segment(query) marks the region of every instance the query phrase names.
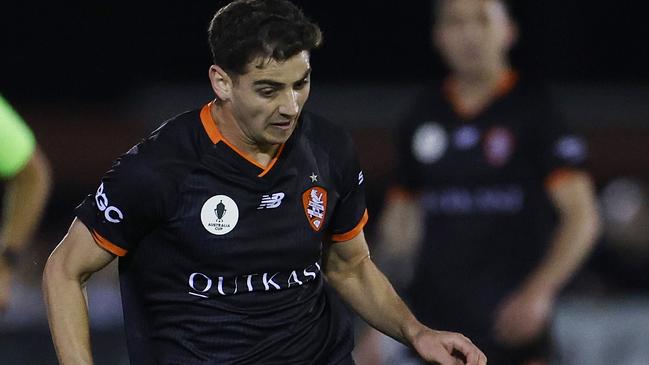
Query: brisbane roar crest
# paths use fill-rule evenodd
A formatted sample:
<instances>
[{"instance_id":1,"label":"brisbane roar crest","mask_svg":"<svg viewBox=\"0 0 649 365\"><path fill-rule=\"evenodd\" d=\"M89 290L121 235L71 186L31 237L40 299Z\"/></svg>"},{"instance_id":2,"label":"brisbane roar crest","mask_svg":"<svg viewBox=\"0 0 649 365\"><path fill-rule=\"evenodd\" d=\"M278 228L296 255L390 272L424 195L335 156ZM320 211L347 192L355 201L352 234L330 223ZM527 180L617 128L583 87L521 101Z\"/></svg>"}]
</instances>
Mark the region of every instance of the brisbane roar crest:
<instances>
[{"instance_id":1,"label":"brisbane roar crest","mask_svg":"<svg viewBox=\"0 0 649 365\"><path fill-rule=\"evenodd\" d=\"M302 195L302 200L305 214L313 230L317 232L321 229L324 223L327 205L327 192L323 187L314 186L306 190Z\"/></svg>"}]
</instances>

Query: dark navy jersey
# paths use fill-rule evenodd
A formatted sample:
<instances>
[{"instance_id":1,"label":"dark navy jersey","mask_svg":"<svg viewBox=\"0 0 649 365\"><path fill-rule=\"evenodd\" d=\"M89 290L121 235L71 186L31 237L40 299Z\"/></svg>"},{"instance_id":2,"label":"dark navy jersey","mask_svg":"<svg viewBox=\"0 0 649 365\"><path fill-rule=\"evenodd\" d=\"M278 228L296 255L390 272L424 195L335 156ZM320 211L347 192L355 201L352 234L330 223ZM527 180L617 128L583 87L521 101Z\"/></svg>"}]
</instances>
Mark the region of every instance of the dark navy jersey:
<instances>
[{"instance_id":1,"label":"dark navy jersey","mask_svg":"<svg viewBox=\"0 0 649 365\"><path fill-rule=\"evenodd\" d=\"M517 82L516 74L510 73L505 78L492 103L477 116L467 116L457 107L448 88L430 89L424 92L401 129L399 144L400 157L399 186L416 193L424 212L425 236L415 275L409 293L414 311L427 325L466 332L472 338L484 336L491 331L494 310L503 298L518 286L542 256L552 237L556 216L547 194L547 187L571 170L581 168L586 156L586 148L582 139L566 129L554 111L547 97L535 85Z\"/></svg>"},{"instance_id":2,"label":"dark navy jersey","mask_svg":"<svg viewBox=\"0 0 649 365\"><path fill-rule=\"evenodd\" d=\"M211 116L209 104L201 109L182 114L168 121L151 135L119 158L102 180L97 192L88 196L76 211L99 245L119 256L119 273L130 359L134 364L334 364L348 356L353 346L350 323L343 308L327 287L321 272L323 240L346 241L359 233L367 220L362 175L349 134L329 122L304 112L294 132L267 168L258 165L224 140Z\"/></svg>"}]
</instances>

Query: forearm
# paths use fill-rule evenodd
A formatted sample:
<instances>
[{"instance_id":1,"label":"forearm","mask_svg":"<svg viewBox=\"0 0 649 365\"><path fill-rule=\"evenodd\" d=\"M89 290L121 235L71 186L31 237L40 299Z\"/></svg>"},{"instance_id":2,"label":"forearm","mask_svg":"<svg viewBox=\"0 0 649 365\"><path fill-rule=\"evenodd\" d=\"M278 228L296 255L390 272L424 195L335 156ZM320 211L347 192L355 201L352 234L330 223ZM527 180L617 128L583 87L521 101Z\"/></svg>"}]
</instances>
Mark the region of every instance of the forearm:
<instances>
[{"instance_id":1,"label":"forearm","mask_svg":"<svg viewBox=\"0 0 649 365\"><path fill-rule=\"evenodd\" d=\"M33 157L24 169L15 177L6 184L0 234L0 241L14 251L18 251L24 247L37 227L47 200L50 188L50 179L49 165L42 154L37 149Z\"/></svg>"},{"instance_id":2,"label":"forearm","mask_svg":"<svg viewBox=\"0 0 649 365\"><path fill-rule=\"evenodd\" d=\"M594 245L600 230L600 221L592 181L586 173L577 173L561 184L548 189L549 195L559 214L559 222L560 222L548 251L538 267L528 279L527 286L534 290L551 294L557 293L565 284L579 267Z\"/></svg>"},{"instance_id":3,"label":"forearm","mask_svg":"<svg viewBox=\"0 0 649 365\"><path fill-rule=\"evenodd\" d=\"M49 262L45 269L43 279L43 289L49 323L59 363L63 365L88 365L92 364L92 357L90 343L88 313L85 292L80 280L66 277L64 273L57 269L54 264Z\"/></svg>"},{"instance_id":4,"label":"forearm","mask_svg":"<svg viewBox=\"0 0 649 365\"><path fill-rule=\"evenodd\" d=\"M555 233L554 238L546 254L537 268L530 276L527 285L536 289L548 292L555 293L559 291L581 265L585 258L591 251L599 231L599 221L595 211L590 211L581 216L565 219L559 226Z\"/></svg>"},{"instance_id":5,"label":"forearm","mask_svg":"<svg viewBox=\"0 0 649 365\"><path fill-rule=\"evenodd\" d=\"M374 264L368 256L357 264L345 270L329 270L325 272L330 284L334 287L344 300L367 322L376 329L397 340L407 345L411 345L413 339L417 332L423 328L397 294L387 279Z\"/></svg>"},{"instance_id":6,"label":"forearm","mask_svg":"<svg viewBox=\"0 0 649 365\"><path fill-rule=\"evenodd\" d=\"M391 284L398 289L405 287L412 279L415 257L422 239L422 213L418 201L413 198L399 196L390 198L385 207L377 225L378 229L378 240L373 249L372 258L375 263L386 276L390 278Z\"/></svg>"}]
</instances>

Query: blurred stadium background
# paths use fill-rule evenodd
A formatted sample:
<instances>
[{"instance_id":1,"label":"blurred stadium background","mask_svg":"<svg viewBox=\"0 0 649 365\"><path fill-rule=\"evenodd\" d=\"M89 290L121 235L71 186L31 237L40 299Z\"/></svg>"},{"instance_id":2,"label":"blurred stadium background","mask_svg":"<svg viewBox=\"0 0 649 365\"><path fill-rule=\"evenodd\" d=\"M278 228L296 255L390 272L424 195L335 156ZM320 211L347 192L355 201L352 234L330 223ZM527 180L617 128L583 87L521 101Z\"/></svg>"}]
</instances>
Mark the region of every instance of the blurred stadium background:
<instances>
[{"instance_id":1,"label":"blurred stadium background","mask_svg":"<svg viewBox=\"0 0 649 365\"><path fill-rule=\"evenodd\" d=\"M97 186L98 179L114 159L169 116L200 106L212 97L206 74L210 61L205 32L208 21L224 1L167 2L90 2L65 4L58 2L14 2L3 6L0 90L29 122L54 168L55 186L42 226L30 249L22 256L12 306L0 319L0 364L55 364L40 290L40 276L46 257L66 231L74 207ZM561 364L649 365L649 66L649 22L633 1L517 1L513 8L521 26L522 38L513 56L516 69L544 78L566 121L587 137L591 148L591 171L596 179L606 230L595 253L564 294L553 327L563 359ZM295 2L323 27L325 38L324 47L313 54L313 89L307 107L344 125L354 132L368 185L370 216L378 216L388 178L395 163L391 132L420 86L443 77L444 69L429 45L429 7L427 1L395 2L301 1ZM88 287L96 362L100 365L127 364L115 268L99 274Z\"/></svg>"}]
</instances>

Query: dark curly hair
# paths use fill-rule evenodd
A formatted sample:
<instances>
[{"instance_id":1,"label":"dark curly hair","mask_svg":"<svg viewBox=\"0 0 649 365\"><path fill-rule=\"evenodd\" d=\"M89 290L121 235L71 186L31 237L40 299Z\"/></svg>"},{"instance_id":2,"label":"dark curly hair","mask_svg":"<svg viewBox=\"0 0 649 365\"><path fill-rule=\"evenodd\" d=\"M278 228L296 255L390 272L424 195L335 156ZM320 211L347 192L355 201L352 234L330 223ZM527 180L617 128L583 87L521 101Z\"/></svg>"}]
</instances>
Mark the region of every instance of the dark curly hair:
<instances>
[{"instance_id":1,"label":"dark curly hair","mask_svg":"<svg viewBox=\"0 0 649 365\"><path fill-rule=\"evenodd\" d=\"M319 47L322 41L322 34L318 25L312 22L293 4L286 0L236 0L220 9L213 18L208 29L210 47L214 64L218 65L228 72L241 75L247 72L246 68L249 63L259 57L269 60L284 61L304 50L309 51Z\"/></svg>"}]
</instances>

